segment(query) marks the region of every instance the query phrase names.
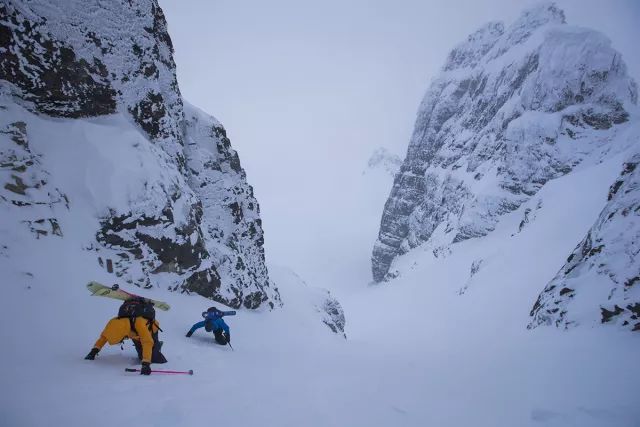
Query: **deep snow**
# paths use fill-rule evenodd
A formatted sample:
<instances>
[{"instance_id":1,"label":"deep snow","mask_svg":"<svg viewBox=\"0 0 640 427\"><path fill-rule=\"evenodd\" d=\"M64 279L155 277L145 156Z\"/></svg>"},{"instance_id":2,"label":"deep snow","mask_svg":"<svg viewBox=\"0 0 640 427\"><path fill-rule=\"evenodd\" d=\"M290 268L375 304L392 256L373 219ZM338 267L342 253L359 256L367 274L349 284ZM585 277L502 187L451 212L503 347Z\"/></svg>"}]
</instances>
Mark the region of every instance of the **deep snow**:
<instances>
[{"instance_id":1,"label":"deep snow","mask_svg":"<svg viewBox=\"0 0 640 427\"><path fill-rule=\"evenodd\" d=\"M167 182L176 179L165 165L172 158L147 141L126 116L117 114L93 119L48 119L11 107L0 117L7 122L26 120L30 145L37 163L29 171L32 181L47 178L41 189L28 188L26 197L46 204L20 207L0 202L0 275L4 287L0 305L0 387L0 426L168 426L206 424L242 426L560 426L639 427L638 399L640 336L591 319L569 331L553 328L526 329L529 311L540 290L557 272L606 204L607 190L619 174L624 152L549 183L518 209L500 218L491 234L440 249L425 244L396 259L394 268L401 274L388 285L369 286L369 252L391 182L387 174L368 173L340 187L339 203L323 206L324 226L315 224L302 207L289 201L300 222L286 225L291 236L266 235L267 242L299 236L298 244L311 241L305 233L316 237L314 247L295 245L297 259L279 259L287 265L314 265L313 274L302 279L285 266L270 264L271 277L280 289L283 305L273 310L241 311L229 319L235 351L215 344L211 335L200 330L190 339L183 335L212 302L199 296L168 292L169 280L159 280L160 287L144 290L125 285L98 264L95 253L88 249L106 209L134 206L147 198L164 197L162 189L144 186L146 181ZM132 345L105 347L95 362L83 360L107 321L117 313L118 301L90 296L84 285L92 279L107 284L118 282L124 289L171 303L171 311L158 313L168 364L153 367L195 371L195 376L142 376L124 372L124 368L138 365ZM319 306L324 293L308 285L328 286L341 301L347 315L346 339L325 327ZM62 235L34 235L25 220L56 218ZM69 196L70 209L55 196L58 190ZM7 135L2 134L0 149L12 146ZM3 166L0 177L7 183L11 172Z\"/></svg>"},{"instance_id":2,"label":"deep snow","mask_svg":"<svg viewBox=\"0 0 640 427\"><path fill-rule=\"evenodd\" d=\"M241 311L229 319L235 351L214 344L212 336L200 330L190 340L183 336L211 302L199 296L180 295L156 288L137 292L172 304L170 312L158 312L168 364L156 366L166 369L194 369L195 376L141 376L124 372L124 367L137 366L133 347L106 347L94 362L82 360L108 319L116 314L118 301L90 296L84 286L89 279L111 284L115 278L95 265L95 259L76 244L78 240L70 236L31 240L29 247L13 248L0 259L6 291L0 303L3 375L0 418L6 426L77 425L108 426L119 423L153 426L195 425L205 423L245 426L425 426L637 426L640 418L637 402L639 336L610 327L583 327L568 331L549 328L527 331L528 312L543 283L557 273L562 254L570 252L606 201L607 188L618 172L619 158L551 182L536 197L543 201L534 218L518 233L524 207L504 217L493 234L454 245L451 253L435 257L426 246L398 259L403 274L389 286L366 287L365 283L334 283L347 315L347 341L332 333L319 320L304 287L286 267L271 266L270 271L281 292L284 308L266 312ZM470 264L482 258L478 272L469 279ZM62 229L73 230L69 222L80 218L68 218Z\"/></svg>"}]
</instances>

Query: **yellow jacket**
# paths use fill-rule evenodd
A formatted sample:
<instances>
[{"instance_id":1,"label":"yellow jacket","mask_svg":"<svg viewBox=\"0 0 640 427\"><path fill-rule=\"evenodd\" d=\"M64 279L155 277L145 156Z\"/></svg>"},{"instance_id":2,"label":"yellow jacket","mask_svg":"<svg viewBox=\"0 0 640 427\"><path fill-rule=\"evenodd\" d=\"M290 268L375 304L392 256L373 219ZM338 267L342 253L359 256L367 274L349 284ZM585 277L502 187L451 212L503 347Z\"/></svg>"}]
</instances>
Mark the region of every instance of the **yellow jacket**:
<instances>
[{"instance_id":1,"label":"yellow jacket","mask_svg":"<svg viewBox=\"0 0 640 427\"><path fill-rule=\"evenodd\" d=\"M154 342L152 333L156 333L159 329L159 323L154 319L151 332L149 329L148 320L142 317L137 317L134 322L135 332L131 327L130 318L114 318L109 321L102 332L100 336L94 345L95 348L100 349L108 342L111 346L117 344L128 338L139 341L142 347L143 362L151 363L152 351Z\"/></svg>"}]
</instances>

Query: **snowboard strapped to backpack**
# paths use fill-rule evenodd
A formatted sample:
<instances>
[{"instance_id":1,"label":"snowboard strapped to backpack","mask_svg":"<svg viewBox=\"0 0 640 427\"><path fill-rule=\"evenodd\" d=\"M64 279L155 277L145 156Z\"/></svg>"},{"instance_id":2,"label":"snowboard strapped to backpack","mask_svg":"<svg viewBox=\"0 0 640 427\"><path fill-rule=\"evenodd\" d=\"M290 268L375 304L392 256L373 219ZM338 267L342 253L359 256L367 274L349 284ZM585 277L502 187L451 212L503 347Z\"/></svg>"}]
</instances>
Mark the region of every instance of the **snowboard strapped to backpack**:
<instances>
[{"instance_id":1,"label":"snowboard strapped to backpack","mask_svg":"<svg viewBox=\"0 0 640 427\"><path fill-rule=\"evenodd\" d=\"M129 318L142 317L151 321L155 320L155 310L152 303L141 297L134 297L123 302L118 311L118 318Z\"/></svg>"}]
</instances>

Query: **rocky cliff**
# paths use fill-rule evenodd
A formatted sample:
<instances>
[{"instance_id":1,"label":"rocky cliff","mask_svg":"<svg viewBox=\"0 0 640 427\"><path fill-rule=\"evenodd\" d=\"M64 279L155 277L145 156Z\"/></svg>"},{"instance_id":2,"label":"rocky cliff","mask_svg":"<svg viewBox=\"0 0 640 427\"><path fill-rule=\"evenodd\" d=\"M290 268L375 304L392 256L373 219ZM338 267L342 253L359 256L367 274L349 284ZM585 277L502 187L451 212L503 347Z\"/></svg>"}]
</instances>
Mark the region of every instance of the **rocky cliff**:
<instances>
[{"instance_id":1,"label":"rocky cliff","mask_svg":"<svg viewBox=\"0 0 640 427\"><path fill-rule=\"evenodd\" d=\"M623 327L636 331L640 329L640 153L635 153L624 163L620 176L611 186L606 205L585 237L568 257L565 264L558 273L547 285L541 293L531 311L532 320L528 328L551 324L565 328L581 324L608 323L616 323Z\"/></svg>"},{"instance_id":2,"label":"rocky cliff","mask_svg":"<svg viewBox=\"0 0 640 427\"><path fill-rule=\"evenodd\" d=\"M551 4L542 4L525 12L513 24L491 23L479 29L450 53L440 75L433 80L420 106L407 153L384 208L378 238L372 253L372 272L376 283L397 275L392 265L396 257L426 242L435 250L469 239L486 235L492 231L501 216L517 209L549 181L626 149L628 145L615 143L620 127L630 119L629 111L637 105L637 86L628 75L620 54L611 48L609 39L594 31L567 25L563 11Z\"/></svg>"},{"instance_id":3,"label":"rocky cliff","mask_svg":"<svg viewBox=\"0 0 640 427\"><path fill-rule=\"evenodd\" d=\"M155 0L117 1L108 2L74 0L62 2L37 1L23 2L5 1L0 4L0 99L3 112L0 133L0 175L2 182L0 203L7 219L0 230L4 252L19 244L14 227L29 228L36 238L65 235L64 218L72 216L95 220L94 231L79 244L95 257L96 262L123 281L143 287L158 286L193 291L233 307L255 308L279 304L279 295L265 268L262 229L258 204L222 125L210 116L184 103L178 87L172 46L163 13ZM79 179L66 179L66 173Z\"/></svg>"}]
</instances>

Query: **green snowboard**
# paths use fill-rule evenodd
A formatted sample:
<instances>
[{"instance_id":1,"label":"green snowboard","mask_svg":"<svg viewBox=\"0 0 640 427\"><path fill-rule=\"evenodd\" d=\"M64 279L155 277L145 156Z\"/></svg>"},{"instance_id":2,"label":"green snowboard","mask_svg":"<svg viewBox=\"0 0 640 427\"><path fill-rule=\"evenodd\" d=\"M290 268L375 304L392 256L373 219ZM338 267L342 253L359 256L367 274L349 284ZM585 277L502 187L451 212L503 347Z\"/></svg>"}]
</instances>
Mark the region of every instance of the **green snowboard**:
<instances>
[{"instance_id":1,"label":"green snowboard","mask_svg":"<svg viewBox=\"0 0 640 427\"><path fill-rule=\"evenodd\" d=\"M124 301L130 298L135 297L140 297L140 296L127 292L119 288L116 289L106 286L94 281L92 281L87 284L87 289L91 292L93 296L102 296L106 297L120 300ZM159 309L165 311L169 311L170 307L167 303L160 301L154 300L149 298L141 297L150 302Z\"/></svg>"}]
</instances>

